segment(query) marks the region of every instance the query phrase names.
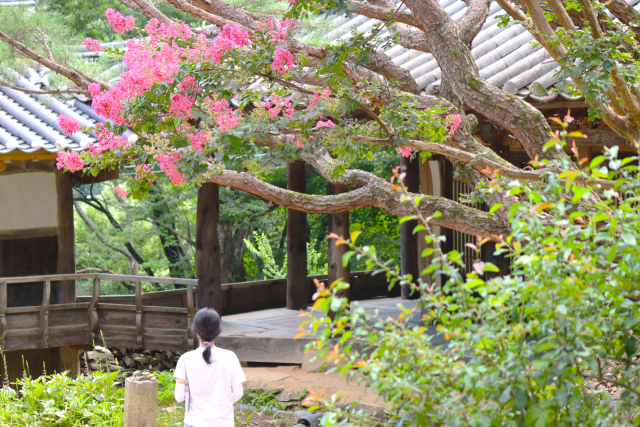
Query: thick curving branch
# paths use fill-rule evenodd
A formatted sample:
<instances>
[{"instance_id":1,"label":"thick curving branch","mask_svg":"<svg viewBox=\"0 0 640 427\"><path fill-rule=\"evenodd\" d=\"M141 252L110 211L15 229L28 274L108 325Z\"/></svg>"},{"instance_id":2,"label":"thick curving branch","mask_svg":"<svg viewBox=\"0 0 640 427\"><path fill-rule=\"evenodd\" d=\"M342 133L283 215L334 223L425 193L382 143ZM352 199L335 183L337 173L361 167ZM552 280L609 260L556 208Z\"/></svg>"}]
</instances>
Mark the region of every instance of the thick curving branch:
<instances>
[{"instance_id":1,"label":"thick curving branch","mask_svg":"<svg viewBox=\"0 0 640 427\"><path fill-rule=\"evenodd\" d=\"M212 175L208 178L215 183L240 190L287 208L308 213L337 213L368 206L380 208L392 215L401 216L415 215L415 211L411 204L401 201L403 194L399 189L391 190L392 185L384 180L366 172L349 170L339 179L333 183L366 183L359 187L338 195L326 196L311 195L299 193L274 186L258 179L245 172L226 171ZM489 237L497 240L497 236L506 235L510 232L508 223L494 215L475 209L445 198L430 196L424 196L418 208L423 216L430 216L439 211L443 215L431 222L436 225L479 236Z\"/></svg>"},{"instance_id":2,"label":"thick curving branch","mask_svg":"<svg viewBox=\"0 0 640 427\"><path fill-rule=\"evenodd\" d=\"M470 108L483 113L486 117L508 129L521 143L531 158L546 158L565 155L557 150L542 151L547 140L550 128L541 112L524 101L489 84L480 75L476 64L467 45L460 34L458 28L449 15L436 0L406 0L406 3L421 23L425 32L429 49L436 59L455 96Z\"/></svg>"},{"instance_id":3,"label":"thick curving branch","mask_svg":"<svg viewBox=\"0 0 640 427\"><path fill-rule=\"evenodd\" d=\"M640 12L636 11L633 7L623 0L610 0L604 3L608 10L621 22L628 25L635 34L635 38L640 42Z\"/></svg>"},{"instance_id":4,"label":"thick curving branch","mask_svg":"<svg viewBox=\"0 0 640 427\"><path fill-rule=\"evenodd\" d=\"M468 6L466 11L462 18L457 23L460 33L460 34L464 41L470 45L481 29L488 15L491 0L467 0Z\"/></svg>"}]
</instances>

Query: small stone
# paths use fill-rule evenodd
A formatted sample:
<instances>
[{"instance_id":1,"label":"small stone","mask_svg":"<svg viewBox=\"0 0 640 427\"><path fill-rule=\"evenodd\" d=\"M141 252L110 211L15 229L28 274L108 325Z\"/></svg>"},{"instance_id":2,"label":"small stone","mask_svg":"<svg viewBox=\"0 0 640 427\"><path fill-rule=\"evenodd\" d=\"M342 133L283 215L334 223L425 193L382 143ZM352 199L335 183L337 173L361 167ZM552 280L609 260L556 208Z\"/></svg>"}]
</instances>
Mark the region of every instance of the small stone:
<instances>
[{"instance_id":1,"label":"small stone","mask_svg":"<svg viewBox=\"0 0 640 427\"><path fill-rule=\"evenodd\" d=\"M137 376L141 374L141 371L137 370L138 371L133 372L132 376Z\"/></svg>"},{"instance_id":2,"label":"small stone","mask_svg":"<svg viewBox=\"0 0 640 427\"><path fill-rule=\"evenodd\" d=\"M157 381L157 378L154 376L152 376L148 379L151 381Z\"/></svg>"}]
</instances>

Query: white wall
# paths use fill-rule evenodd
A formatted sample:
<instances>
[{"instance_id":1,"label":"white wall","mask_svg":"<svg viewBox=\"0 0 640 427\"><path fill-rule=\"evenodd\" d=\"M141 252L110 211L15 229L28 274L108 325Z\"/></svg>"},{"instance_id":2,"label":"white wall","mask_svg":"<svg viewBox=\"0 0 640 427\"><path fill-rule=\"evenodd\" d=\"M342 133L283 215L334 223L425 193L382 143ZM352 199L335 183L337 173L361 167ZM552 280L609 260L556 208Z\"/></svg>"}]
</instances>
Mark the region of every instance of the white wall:
<instances>
[{"instance_id":1,"label":"white wall","mask_svg":"<svg viewBox=\"0 0 640 427\"><path fill-rule=\"evenodd\" d=\"M0 175L0 231L11 230L19 230L57 226L57 199L54 173L36 172L32 173L21 173L4 176Z\"/></svg>"}]
</instances>

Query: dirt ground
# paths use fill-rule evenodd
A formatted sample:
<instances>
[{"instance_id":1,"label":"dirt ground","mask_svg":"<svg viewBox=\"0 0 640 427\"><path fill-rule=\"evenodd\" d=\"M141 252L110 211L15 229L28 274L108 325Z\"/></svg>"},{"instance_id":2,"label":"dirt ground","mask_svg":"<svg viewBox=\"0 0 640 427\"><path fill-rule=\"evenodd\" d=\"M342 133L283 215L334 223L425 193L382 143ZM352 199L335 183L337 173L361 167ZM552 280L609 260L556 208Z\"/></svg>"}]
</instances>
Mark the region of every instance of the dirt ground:
<instances>
[{"instance_id":1,"label":"dirt ground","mask_svg":"<svg viewBox=\"0 0 640 427\"><path fill-rule=\"evenodd\" d=\"M324 396L330 396L339 391L344 391L340 398L341 402L348 403L354 401L381 406L384 404L381 398L356 383L349 383L346 379L335 374L315 373L307 372L296 366L280 366L276 367L242 367L247 379L247 386L253 388L263 388L282 389L296 393L300 392L305 388L312 389L317 393L324 389Z\"/></svg>"}]
</instances>

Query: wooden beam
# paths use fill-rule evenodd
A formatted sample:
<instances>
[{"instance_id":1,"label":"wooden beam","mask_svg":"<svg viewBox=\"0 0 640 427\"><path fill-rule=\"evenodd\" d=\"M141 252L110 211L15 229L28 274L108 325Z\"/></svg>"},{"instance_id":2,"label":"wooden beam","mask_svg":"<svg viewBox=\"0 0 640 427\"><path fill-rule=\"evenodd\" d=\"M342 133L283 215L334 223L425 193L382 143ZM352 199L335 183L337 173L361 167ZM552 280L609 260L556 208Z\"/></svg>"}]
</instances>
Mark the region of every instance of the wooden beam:
<instances>
[{"instance_id":1,"label":"wooden beam","mask_svg":"<svg viewBox=\"0 0 640 427\"><path fill-rule=\"evenodd\" d=\"M23 239L30 238L43 237L58 236L58 227L42 227L38 228L15 230L0 230L0 240L6 240Z\"/></svg>"},{"instance_id":2,"label":"wooden beam","mask_svg":"<svg viewBox=\"0 0 640 427\"><path fill-rule=\"evenodd\" d=\"M28 173L38 172L53 173L56 169L50 164L46 161L40 161L34 162L30 160L24 161L15 161L8 163L0 160L0 176L4 176L16 174L30 172ZM27 170L22 165L30 161L30 166L26 166Z\"/></svg>"},{"instance_id":3,"label":"wooden beam","mask_svg":"<svg viewBox=\"0 0 640 427\"><path fill-rule=\"evenodd\" d=\"M106 169L100 170L96 176L94 176L89 173L81 173L79 172L73 175L79 180L81 185L85 185L99 183L114 180L119 178L119 167L116 165L113 169L107 170Z\"/></svg>"},{"instance_id":4,"label":"wooden beam","mask_svg":"<svg viewBox=\"0 0 640 427\"><path fill-rule=\"evenodd\" d=\"M350 265L343 266L343 256L349 249L347 245L342 245L336 246L334 238L328 241L328 280L329 284L341 278L345 283L350 283ZM349 211L332 214L329 214L329 232L344 238L349 238L350 229L349 226ZM329 182L328 189L328 194L335 195L347 192L346 187L335 185ZM343 296L351 300L351 288L344 291Z\"/></svg>"},{"instance_id":5,"label":"wooden beam","mask_svg":"<svg viewBox=\"0 0 640 427\"><path fill-rule=\"evenodd\" d=\"M187 328L188 342L189 340L188 346L189 350L193 350L195 347L195 338L192 329L193 321L195 313L194 299L193 290L193 285L187 285L186 292L186 301L188 317L187 322L188 330Z\"/></svg>"},{"instance_id":6,"label":"wooden beam","mask_svg":"<svg viewBox=\"0 0 640 427\"><path fill-rule=\"evenodd\" d=\"M287 308L297 310L306 308L308 300L308 289L306 281L307 275L307 251L306 247L307 239L307 217L306 213L288 209L287 216ZM288 164L288 190L305 193L306 189L305 164L300 161L296 161Z\"/></svg>"},{"instance_id":7,"label":"wooden beam","mask_svg":"<svg viewBox=\"0 0 640 427\"><path fill-rule=\"evenodd\" d=\"M74 213L73 202L73 178L71 174L58 170L55 177L57 196L57 218L58 240L58 256L56 272L59 274L74 273L76 268L75 257ZM52 304L74 303L76 299L76 287L75 280L68 280L66 281L58 282L52 290Z\"/></svg>"},{"instance_id":8,"label":"wooden beam","mask_svg":"<svg viewBox=\"0 0 640 427\"><path fill-rule=\"evenodd\" d=\"M17 150L15 150L9 153L4 154L0 154L0 160L7 161L13 161L36 160L57 160L57 153L52 153L42 149L29 153L24 152Z\"/></svg>"},{"instance_id":9,"label":"wooden beam","mask_svg":"<svg viewBox=\"0 0 640 427\"><path fill-rule=\"evenodd\" d=\"M198 308L209 307L213 308L220 313L222 307L221 294L221 262L220 245L217 232L217 228L219 220L219 185L210 182L202 185L198 190L196 225L196 276L198 280L198 285L196 289Z\"/></svg>"},{"instance_id":10,"label":"wooden beam","mask_svg":"<svg viewBox=\"0 0 640 427\"><path fill-rule=\"evenodd\" d=\"M412 220L401 223L401 274L411 274L414 281L418 279L419 275L418 254L418 236L412 232L418 224L416 220ZM412 160L406 157L401 157L401 165L402 169L406 174L404 181L404 186L412 193L418 193L420 188L420 183L418 158ZM403 285L401 289L401 297L404 299L415 299L419 297L418 292L412 292L409 285Z\"/></svg>"}]
</instances>

